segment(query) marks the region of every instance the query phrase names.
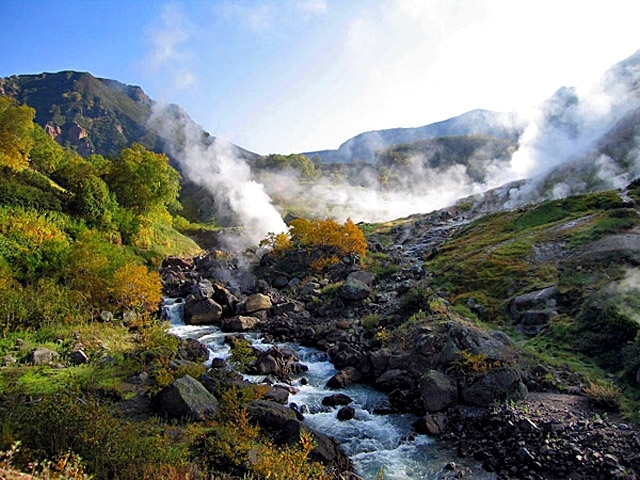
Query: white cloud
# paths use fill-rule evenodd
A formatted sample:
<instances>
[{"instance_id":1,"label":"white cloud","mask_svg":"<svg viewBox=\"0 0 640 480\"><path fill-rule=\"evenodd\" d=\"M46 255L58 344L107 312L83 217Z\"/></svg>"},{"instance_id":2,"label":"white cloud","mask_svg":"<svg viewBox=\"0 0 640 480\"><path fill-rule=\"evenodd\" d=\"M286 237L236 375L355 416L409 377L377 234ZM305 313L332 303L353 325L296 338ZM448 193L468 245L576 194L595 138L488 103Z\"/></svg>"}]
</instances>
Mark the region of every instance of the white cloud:
<instances>
[{"instance_id":1,"label":"white cloud","mask_svg":"<svg viewBox=\"0 0 640 480\"><path fill-rule=\"evenodd\" d=\"M162 72L165 76L172 79L172 87L179 89L185 89L197 82L197 74L189 67L193 54L187 47L194 28L179 4L175 3L168 3L163 5L158 24L148 33L150 46L150 51L148 55L148 66L152 73Z\"/></svg>"}]
</instances>

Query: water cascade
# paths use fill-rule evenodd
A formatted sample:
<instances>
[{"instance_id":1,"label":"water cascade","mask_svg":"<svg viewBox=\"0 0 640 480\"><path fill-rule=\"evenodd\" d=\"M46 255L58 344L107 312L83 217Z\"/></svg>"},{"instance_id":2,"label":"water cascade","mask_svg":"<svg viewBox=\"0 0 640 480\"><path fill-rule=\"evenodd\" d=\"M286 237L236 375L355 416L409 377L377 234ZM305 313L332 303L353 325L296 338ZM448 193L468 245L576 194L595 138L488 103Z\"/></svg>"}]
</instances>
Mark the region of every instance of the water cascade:
<instances>
[{"instance_id":1,"label":"water cascade","mask_svg":"<svg viewBox=\"0 0 640 480\"><path fill-rule=\"evenodd\" d=\"M345 421L337 420L338 407L329 407L322 405L322 398L337 392L325 386L327 381L337 372L326 353L309 347L304 347L293 344L285 344L278 347L286 346L294 351L308 370L304 375L304 381L296 380L292 384L299 392L290 396L289 401L305 408L305 422L317 430L338 440L347 455L353 460L357 474L366 480L378 478L390 480L441 479L447 474L442 467L453 460L460 466L460 459L453 458L451 452L441 447L429 436L412 434L412 423L416 418L403 414L375 414L373 410L386 402L386 395L364 385L356 385L340 390L354 401L349 405L355 409L355 418ZM164 317L170 321L170 332L184 338L195 338L208 346L210 353L208 364L215 358L228 358L230 349L224 342L225 334L216 326L188 326L182 320L182 303L167 299L163 309ZM242 333L254 347L265 350L272 346L264 343L259 335ZM473 479L489 480L495 477L485 472L478 473L474 467ZM262 377L247 376L249 380L260 381Z\"/></svg>"}]
</instances>

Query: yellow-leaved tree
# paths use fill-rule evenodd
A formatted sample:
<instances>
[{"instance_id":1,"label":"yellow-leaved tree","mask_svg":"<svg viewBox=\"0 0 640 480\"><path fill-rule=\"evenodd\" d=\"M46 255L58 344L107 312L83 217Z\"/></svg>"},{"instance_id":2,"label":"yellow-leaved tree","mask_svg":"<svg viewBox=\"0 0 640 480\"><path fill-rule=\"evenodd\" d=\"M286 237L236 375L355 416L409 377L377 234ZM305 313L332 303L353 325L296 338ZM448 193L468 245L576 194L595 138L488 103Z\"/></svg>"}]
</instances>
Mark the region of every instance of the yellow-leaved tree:
<instances>
[{"instance_id":1,"label":"yellow-leaved tree","mask_svg":"<svg viewBox=\"0 0 640 480\"><path fill-rule=\"evenodd\" d=\"M129 263L121 267L114 272L113 284L111 288L111 293L117 306L122 309L135 310L138 314L146 315L157 310L159 304L162 298L162 287L160 277L157 272L150 272L145 266L132 264Z\"/></svg>"},{"instance_id":2,"label":"yellow-leaved tree","mask_svg":"<svg viewBox=\"0 0 640 480\"><path fill-rule=\"evenodd\" d=\"M16 171L21 171L28 167L29 163L29 154L33 144L32 132L34 128L33 119L36 111L32 108L24 105L20 105L13 99L7 96L0 96L0 166L7 166Z\"/></svg>"},{"instance_id":3,"label":"yellow-leaved tree","mask_svg":"<svg viewBox=\"0 0 640 480\"><path fill-rule=\"evenodd\" d=\"M260 244L266 246L271 246L273 255L282 254L289 250L296 249L303 249L309 251L309 266L316 270L321 270L340 261L340 257L351 255L356 255L363 258L368 250L367 241L362 231L348 218L343 225L331 218L309 220L300 218L290 222L289 233L271 234Z\"/></svg>"}]
</instances>

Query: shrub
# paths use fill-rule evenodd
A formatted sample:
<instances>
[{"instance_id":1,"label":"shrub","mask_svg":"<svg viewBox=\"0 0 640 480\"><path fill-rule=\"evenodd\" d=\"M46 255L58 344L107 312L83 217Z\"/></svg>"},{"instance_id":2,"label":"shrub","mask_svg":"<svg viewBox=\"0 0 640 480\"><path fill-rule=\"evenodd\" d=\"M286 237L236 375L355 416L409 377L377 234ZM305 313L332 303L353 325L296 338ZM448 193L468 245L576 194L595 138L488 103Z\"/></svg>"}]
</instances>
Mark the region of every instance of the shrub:
<instances>
[{"instance_id":1,"label":"shrub","mask_svg":"<svg viewBox=\"0 0 640 480\"><path fill-rule=\"evenodd\" d=\"M604 409L608 411L616 412L620 410L622 398L622 393L619 388L612 384L598 384L591 381L589 386L584 389L585 393L592 403L596 406Z\"/></svg>"}]
</instances>

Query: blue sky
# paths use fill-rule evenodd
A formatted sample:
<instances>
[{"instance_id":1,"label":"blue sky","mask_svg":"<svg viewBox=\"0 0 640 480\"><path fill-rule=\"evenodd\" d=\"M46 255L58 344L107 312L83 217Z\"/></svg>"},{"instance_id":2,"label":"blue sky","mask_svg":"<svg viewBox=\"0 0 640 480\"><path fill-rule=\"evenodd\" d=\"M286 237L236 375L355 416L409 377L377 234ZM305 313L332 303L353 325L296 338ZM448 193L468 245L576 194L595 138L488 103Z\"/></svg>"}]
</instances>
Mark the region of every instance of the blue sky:
<instances>
[{"instance_id":1,"label":"blue sky","mask_svg":"<svg viewBox=\"0 0 640 480\"><path fill-rule=\"evenodd\" d=\"M479 108L503 111L525 110L551 95L559 86L589 85L608 67L640 49L640 2L625 0L592 1L554 0L285 0L244 1L70 0L63 2L32 0L0 0L0 76L68 70L78 70L140 86L155 100L179 104L207 131L258 153L288 153L333 148L358 133L374 129L421 126Z\"/></svg>"}]
</instances>

